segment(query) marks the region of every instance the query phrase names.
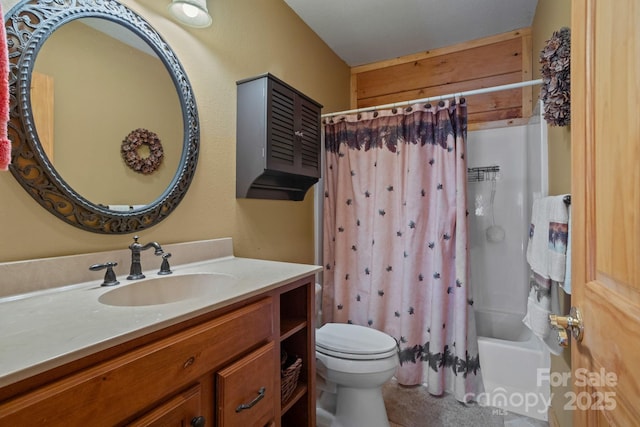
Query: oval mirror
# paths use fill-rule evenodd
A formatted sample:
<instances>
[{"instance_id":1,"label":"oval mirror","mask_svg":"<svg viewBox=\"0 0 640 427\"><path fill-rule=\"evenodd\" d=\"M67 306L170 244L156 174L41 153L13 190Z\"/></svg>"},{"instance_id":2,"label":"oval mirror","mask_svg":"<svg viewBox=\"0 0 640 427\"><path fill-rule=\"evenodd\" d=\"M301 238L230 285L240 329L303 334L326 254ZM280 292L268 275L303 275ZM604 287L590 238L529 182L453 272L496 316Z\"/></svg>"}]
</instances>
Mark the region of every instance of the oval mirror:
<instances>
[{"instance_id":1,"label":"oval mirror","mask_svg":"<svg viewBox=\"0 0 640 427\"><path fill-rule=\"evenodd\" d=\"M199 132L196 104L187 76L172 50L154 29L133 11L113 0L92 0L72 3L32 0L21 2L7 13L5 25L9 49L11 102L9 136L12 141L12 173L29 194L51 213L74 226L97 233L132 233L152 226L168 216L183 198L194 174L198 156Z\"/></svg>"}]
</instances>

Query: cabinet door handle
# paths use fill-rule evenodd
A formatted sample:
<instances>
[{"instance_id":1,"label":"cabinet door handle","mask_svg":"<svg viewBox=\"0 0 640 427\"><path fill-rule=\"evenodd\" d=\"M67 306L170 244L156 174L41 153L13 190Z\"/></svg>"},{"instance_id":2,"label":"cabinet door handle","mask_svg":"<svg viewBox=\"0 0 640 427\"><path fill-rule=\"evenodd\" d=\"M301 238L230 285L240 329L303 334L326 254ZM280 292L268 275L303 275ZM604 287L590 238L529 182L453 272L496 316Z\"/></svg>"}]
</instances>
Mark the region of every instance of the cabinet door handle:
<instances>
[{"instance_id":1,"label":"cabinet door handle","mask_svg":"<svg viewBox=\"0 0 640 427\"><path fill-rule=\"evenodd\" d=\"M294 134L299 137L304 137L304 132L302 131L295 131Z\"/></svg>"},{"instance_id":2,"label":"cabinet door handle","mask_svg":"<svg viewBox=\"0 0 640 427\"><path fill-rule=\"evenodd\" d=\"M204 427L206 423L205 418L202 416L197 416L192 419L190 424L191 424L192 427Z\"/></svg>"},{"instance_id":3,"label":"cabinet door handle","mask_svg":"<svg viewBox=\"0 0 640 427\"><path fill-rule=\"evenodd\" d=\"M261 387L258 392L258 396L255 397L251 402L243 404L241 404L236 408L235 412L238 413L246 409L250 409L251 408L261 400L265 395L266 389L265 387Z\"/></svg>"}]
</instances>

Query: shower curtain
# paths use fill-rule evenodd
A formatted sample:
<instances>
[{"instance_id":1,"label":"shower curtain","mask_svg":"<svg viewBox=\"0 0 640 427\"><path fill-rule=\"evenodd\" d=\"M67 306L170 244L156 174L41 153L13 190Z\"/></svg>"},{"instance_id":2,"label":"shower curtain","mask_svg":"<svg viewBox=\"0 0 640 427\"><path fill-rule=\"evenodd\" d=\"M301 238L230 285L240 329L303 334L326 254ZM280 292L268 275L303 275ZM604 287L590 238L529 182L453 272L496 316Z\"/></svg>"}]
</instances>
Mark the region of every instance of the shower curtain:
<instances>
[{"instance_id":1,"label":"shower curtain","mask_svg":"<svg viewBox=\"0 0 640 427\"><path fill-rule=\"evenodd\" d=\"M405 385L426 384L430 394L453 393L458 401L470 401L482 388L468 269L465 150L467 113L465 103L457 99L440 102L439 106L426 105L336 117L325 123L324 265L323 314L325 322L353 323L381 330L395 338L399 347L401 364L396 374L399 383Z\"/></svg>"}]
</instances>

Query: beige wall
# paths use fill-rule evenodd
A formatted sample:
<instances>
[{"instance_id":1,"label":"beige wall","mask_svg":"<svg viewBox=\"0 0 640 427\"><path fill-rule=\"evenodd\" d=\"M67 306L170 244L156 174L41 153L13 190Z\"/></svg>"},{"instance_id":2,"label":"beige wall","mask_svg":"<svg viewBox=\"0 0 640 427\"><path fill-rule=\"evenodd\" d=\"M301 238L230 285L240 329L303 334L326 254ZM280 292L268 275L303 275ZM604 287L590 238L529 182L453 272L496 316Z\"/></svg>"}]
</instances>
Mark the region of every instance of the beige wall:
<instances>
[{"instance_id":1,"label":"beige wall","mask_svg":"<svg viewBox=\"0 0 640 427\"><path fill-rule=\"evenodd\" d=\"M544 46L553 33L563 27L571 27L571 0L538 0L535 17L532 25L533 79L541 78L539 55ZM549 194L553 195L569 193L571 180L570 157L570 126L561 127L555 126L548 126L549 153Z\"/></svg>"},{"instance_id":2,"label":"beige wall","mask_svg":"<svg viewBox=\"0 0 640 427\"><path fill-rule=\"evenodd\" d=\"M236 255L299 262L313 262L313 195L311 190L303 202L252 200L235 200L235 163L236 81L269 71L325 106L323 111L343 110L349 107L349 69L297 16L282 0L218 0L208 2L214 25L205 29L189 29L170 19L166 10L169 1L147 0L122 0L123 3L147 19L176 52L192 84L199 111L201 130L200 158L194 179L186 196L170 217L159 224L140 233L141 241L155 240L161 243L179 242L221 237L233 237ZM1 229L0 261L16 260L124 248L132 241L132 235L103 235L86 232L64 223L46 211L24 191L9 172L0 174L0 219ZM1 0L5 14L18 0Z\"/></svg>"},{"instance_id":3,"label":"beige wall","mask_svg":"<svg viewBox=\"0 0 640 427\"><path fill-rule=\"evenodd\" d=\"M571 27L571 0L538 0L535 17L532 25L533 67L533 78L540 78L540 72L539 55L545 44L554 32L565 26ZM570 193L571 185L571 163L570 126L561 127L555 126L548 126L548 137L549 195ZM572 389L568 387L552 387L553 400L552 398L551 416L562 427L569 427L573 425L572 411L563 410L566 400L564 394ZM551 372L570 372L570 351L568 347L563 353L561 357L551 355ZM570 304L569 297L561 291L561 312L568 313Z\"/></svg>"}]
</instances>

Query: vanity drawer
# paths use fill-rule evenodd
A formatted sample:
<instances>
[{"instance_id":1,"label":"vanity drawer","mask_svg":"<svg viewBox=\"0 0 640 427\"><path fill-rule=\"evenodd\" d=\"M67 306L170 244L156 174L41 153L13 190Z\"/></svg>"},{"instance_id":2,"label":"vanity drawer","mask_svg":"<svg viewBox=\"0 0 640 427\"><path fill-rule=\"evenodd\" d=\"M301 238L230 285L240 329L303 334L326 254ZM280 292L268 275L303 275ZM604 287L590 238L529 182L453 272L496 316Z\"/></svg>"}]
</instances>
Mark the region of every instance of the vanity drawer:
<instances>
[{"instance_id":1,"label":"vanity drawer","mask_svg":"<svg viewBox=\"0 0 640 427\"><path fill-rule=\"evenodd\" d=\"M200 383L178 394L131 423L127 424L127 427L160 427L196 425L195 420L202 419L204 420L202 406L202 396Z\"/></svg>"},{"instance_id":2,"label":"vanity drawer","mask_svg":"<svg viewBox=\"0 0 640 427\"><path fill-rule=\"evenodd\" d=\"M276 371L275 362L276 358L274 342L270 343L260 348L217 373L217 425L221 427L239 426L243 427L268 425L274 418L275 412L275 382L274 375Z\"/></svg>"},{"instance_id":3,"label":"vanity drawer","mask_svg":"<svg viewBox=\"0 0 640 427\"><path fill-rule=\"evenodd\" d=\"M35 391L0 404L0 425L116 425L133 416L144 408L152 409L153 405L182 388L236 359L248 350L273 338L272 299L266 298L213 319L89 368L77 372L65 378L39 388Z\"/></svg>"}]
</instances>

